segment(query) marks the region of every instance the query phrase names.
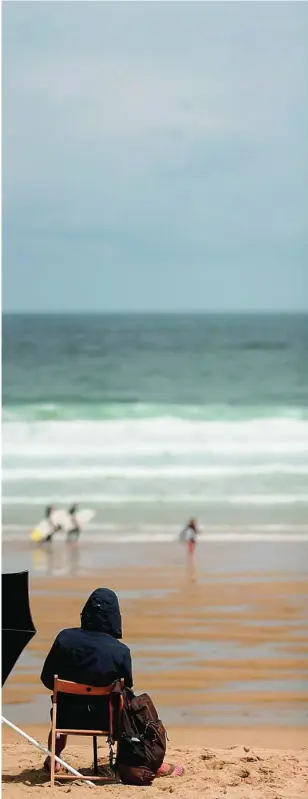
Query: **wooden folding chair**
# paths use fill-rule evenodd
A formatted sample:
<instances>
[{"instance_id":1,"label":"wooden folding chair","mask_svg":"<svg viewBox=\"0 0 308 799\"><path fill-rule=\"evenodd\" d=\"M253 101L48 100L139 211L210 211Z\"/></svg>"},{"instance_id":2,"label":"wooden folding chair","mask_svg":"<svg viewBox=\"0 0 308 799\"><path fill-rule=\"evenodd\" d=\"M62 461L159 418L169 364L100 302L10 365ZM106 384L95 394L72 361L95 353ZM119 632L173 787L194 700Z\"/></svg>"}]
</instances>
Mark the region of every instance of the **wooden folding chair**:
<instances>
[{"instance_id":1,"label":"wooden folding chair","mask_svg":"<svg viewBox=\"0 0 308 799\"><path fill-rule=\"evenodd\" d=\"M123 706L123 696L124 680L122 679L108 686L103 687L99 687L58 679L58 675L54 675L54 687L52 703L52 733L50 782L53 787L55 780L55 768L56 738L57 734L91 736L93 740L93 760L94 776L91 776L91 780L95 780L114 781L113 777L106 777L99 775L98 770L97 738L100 736L106 737L111 747L115 742L114 733L120 729L121 717ZM58 693L63 693L72 695L98 697L109 696L109 730L95 730L75 729L69 728L63 729L57 727L57 713ZM56 780L71 779L75 779L69 774L56 774ZM82 776L78 779L89 779L89 776ZM117 724L115 724L116 718L116 711L118 715ZM118 705L115 711L115 703Z\"/></svg>"}]
</instances>

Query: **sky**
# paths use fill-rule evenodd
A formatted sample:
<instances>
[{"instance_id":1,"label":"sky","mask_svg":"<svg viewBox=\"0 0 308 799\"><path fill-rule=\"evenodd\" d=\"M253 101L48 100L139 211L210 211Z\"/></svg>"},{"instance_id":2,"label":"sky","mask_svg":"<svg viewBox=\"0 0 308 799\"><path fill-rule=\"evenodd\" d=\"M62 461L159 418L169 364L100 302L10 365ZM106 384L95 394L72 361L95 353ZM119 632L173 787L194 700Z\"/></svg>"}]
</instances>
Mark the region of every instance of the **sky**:
<instances>
[{"instance_id":1,"label":"sky","mask_svg":"<svg viewBox=\"0 0 308 799\"><path fill-rule=\"evenodd\" d=\"M3 185L3 311L205 311L308 310L308 4L304 2L132 2L8 2L3 2L3 93L2 97Z\"/></svg>"}]
</instances>

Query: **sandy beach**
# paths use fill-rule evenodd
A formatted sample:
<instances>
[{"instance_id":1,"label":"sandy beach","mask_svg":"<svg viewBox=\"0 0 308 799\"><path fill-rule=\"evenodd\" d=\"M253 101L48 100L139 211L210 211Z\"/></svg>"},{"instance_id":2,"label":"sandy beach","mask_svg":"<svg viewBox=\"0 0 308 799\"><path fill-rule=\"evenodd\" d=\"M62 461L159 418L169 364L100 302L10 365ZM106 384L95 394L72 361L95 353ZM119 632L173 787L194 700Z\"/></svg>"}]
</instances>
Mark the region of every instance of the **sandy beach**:
<instances>
[{"instance_id":1,"label":"sandy beach","mask_svg":"<svg viewBox=\"0 0 308 799\"><path fill-rule=\"evenodd\" d=\"M212 799L216 799L220 796L245 799L297 799L307 796L308 764L308 748L251 748L246 744L214 749L200 746L174 746L169 748L168 757L171 762L182 762L186 770L180 779L165 778L156 780L150 788L144 788L114 784L110 785L105 784L103 790L113 797L136 797L140 795L157 799L167 792L181 799L191 799L204 795ZM34 795L39 798L45 796L48 779L42 769L42 759L35 749L21 743L5 744L3 755L3 795L11 799ZM67 793L76 798L87 795L98 795L102 790L101 786L90 788L79 781L69 785L65 783L52 789L48 788L48 796L55 797L63 793ZM67 751L70 763L77 768L83 767L84 773L88 774L91 763L91 747L77 746L72 744ZM107 753L102 749L99 754L103 760ZM102 773L108 774L108 770L102 768Z\"/></svg>"},{"instance_id":2,"label":"sandy beach","mask_svg":"<svg viewBox=\"0 0 308 799\"><path fill-rule=\"evenodd\" d=\"M182 547L100 547L91 557L85 544L68 550L56 542L54 548L43 552L26 548L22 553L13 544L4 546L4 565L27 560L31 568L31 606L37 633L10 676L3 690L3 714L45 743L48 729L49 698L39 679L43 660L57 632L64 626L78 625L81 607L91 591L99 585L111 587L118 593L123 617L124 639L131 646L136 692L149 691L168 730L169 740L168 758L185 764L185 776L179 781L168 779L157 781L151 789L124 788L116 785L104 788L115 796L157 795L166 790L180 797L193 797L205 792L210 797L221 796L294 798L307 795L308 700L307 687L307 604L308 582L302 566L304 551L299 543L275 558L279 568L275 570L274 550L260 545L254 558L248 544L240 560L234 544L229 558L227 548L199 546L195 566L187 565ZM35 784L38 798L48 783L42 771L42 755L4 726L3 731L3 792L10 798L31 793ZM67 751L69 762L78 767L91 766L91 744L82 739L70 739ZM71 789L67 784L60 790L83 796L88 788L75 784Z\"/></svg>"}]
</instances>

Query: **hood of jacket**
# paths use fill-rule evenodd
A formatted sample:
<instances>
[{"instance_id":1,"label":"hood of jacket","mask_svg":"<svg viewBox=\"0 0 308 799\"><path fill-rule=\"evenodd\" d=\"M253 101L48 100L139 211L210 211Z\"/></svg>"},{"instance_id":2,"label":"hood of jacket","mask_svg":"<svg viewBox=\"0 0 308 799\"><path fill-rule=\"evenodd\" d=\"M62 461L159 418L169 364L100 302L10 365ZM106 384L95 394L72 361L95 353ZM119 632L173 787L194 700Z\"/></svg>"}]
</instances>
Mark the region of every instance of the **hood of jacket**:
<instances>
[{"instance_id":1,"label":"hood of jacket","mask_svg":"<svg viewBox=\"0 0 308 799\"><path fill-rule=\"evenodd\" d=\"M118 639L122 639L122 622L119 604L117 596L112 590L105 588L98 588L89 597L81 613L81 625L83 629L91 631L97 631L106 633Z\"/></svg>"}]
</instances>

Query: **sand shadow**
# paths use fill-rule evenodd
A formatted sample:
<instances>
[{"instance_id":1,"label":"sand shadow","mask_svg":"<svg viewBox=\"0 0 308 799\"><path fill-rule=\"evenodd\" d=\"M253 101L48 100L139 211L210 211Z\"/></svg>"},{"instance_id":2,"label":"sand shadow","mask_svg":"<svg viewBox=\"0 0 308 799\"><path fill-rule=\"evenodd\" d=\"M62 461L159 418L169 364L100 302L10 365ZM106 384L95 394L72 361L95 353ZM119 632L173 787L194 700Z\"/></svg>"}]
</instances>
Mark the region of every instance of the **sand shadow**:
<instances>
[{"instance_id":1,"label":"sand shadow","mask_svg":"<svg viewBox=\"0 0 308 799\"><path fill-rule=\"evenodd\" d=\"M28 768L16 774L2 774L2 783L5 784L18 783L22 783L33 786L34 785L41 785L49 781L49 777L45 770L42 767L38 769L34 768Z\"/></svg>"},{"instance_id":2,"label":"sand shadow","mask_svg":"<svg viewBox=\"0 0 308 799\"><path fill-rule=\"evenodd\" d=\"M28 768L16 774L2 774L2 784L10 784L14 783L25 784L28 786L36 786L45 784L50 782L50 777L42 766L39 768ZM107 764L99 766L99 772L100 780L97 785L106 785L119 784L119 781L111 771L109 766ZM94 775L92 767L82 768L75 765L74 767L80 771L80 774L86 777L90 780ZM65 784L63 780L58 780L58 784L61 785L67 784L67 788L74 783L82 782L72 775L71 780L65 780ZM68 773L63 770L63 774ZM57 779L55 775L56 784L57 783Z\"/></svg>"}]
</instances>

